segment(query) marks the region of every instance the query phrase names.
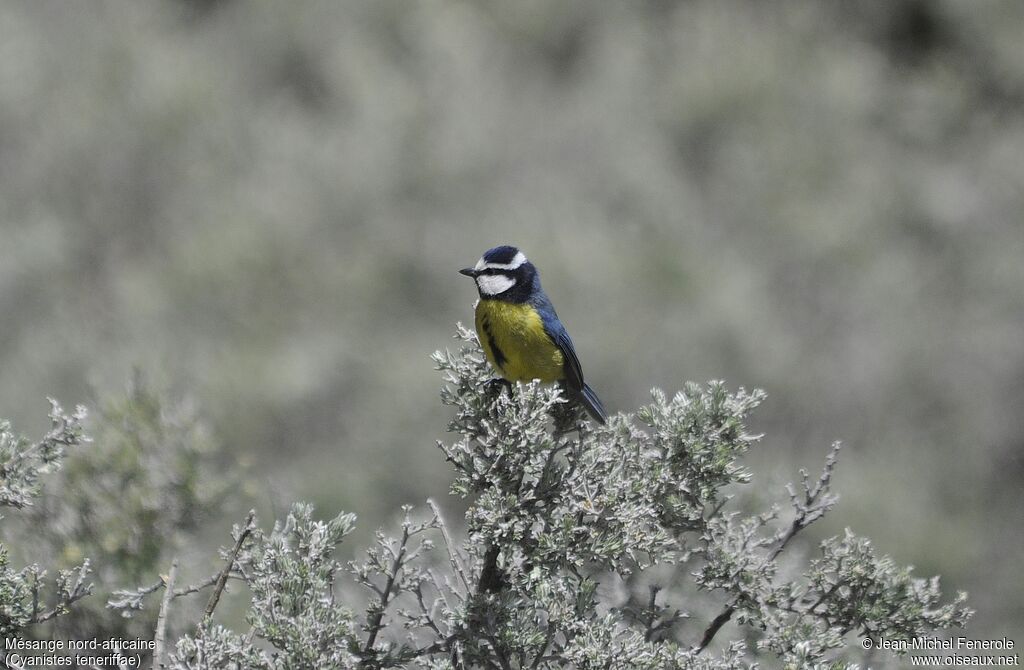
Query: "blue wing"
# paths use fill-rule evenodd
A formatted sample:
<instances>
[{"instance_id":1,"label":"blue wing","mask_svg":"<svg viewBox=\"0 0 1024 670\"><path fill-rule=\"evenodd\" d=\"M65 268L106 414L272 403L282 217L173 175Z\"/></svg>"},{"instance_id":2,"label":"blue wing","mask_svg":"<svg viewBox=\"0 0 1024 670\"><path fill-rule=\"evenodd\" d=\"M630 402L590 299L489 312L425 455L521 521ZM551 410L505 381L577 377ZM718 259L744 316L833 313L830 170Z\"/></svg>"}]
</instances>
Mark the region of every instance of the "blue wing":
<instances>
[{"instance_id":1,"label":"blue wing","mask_svg":"<svg viewBox=\"0 0 1024 670\"><path fill-rule=\"evenodd\" d=\"M581 402L593 418L601 424L605 423L607 415L601 402L594 391L584 382L582 368L571 339L548 300L540 300L534 304L541 317L545 332L563 354L563 370L565 377L564 381L572 396Z\"/></svg>"},{"instance_id":2,"label":"blue wing","mask_svg":"<svg viewBox=\"0 0 1024 670\"><path fill-rule=\"evenodd\" d=\"M563 368L566 383L571 390L578 393L582 391L584 385L582 369L574 348L573 343L550 303L542 304L536 305L546 333L563 354Z\"/></svg>"}]
</instances>

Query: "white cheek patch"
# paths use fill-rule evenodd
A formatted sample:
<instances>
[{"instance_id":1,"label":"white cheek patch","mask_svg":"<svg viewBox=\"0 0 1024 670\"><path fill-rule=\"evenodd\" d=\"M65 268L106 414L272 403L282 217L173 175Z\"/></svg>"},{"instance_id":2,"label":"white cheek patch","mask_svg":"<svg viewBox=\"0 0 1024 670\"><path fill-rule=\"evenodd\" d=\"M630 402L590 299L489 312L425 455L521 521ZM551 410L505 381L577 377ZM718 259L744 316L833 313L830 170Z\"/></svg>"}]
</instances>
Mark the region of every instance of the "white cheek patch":
<instances>
[{"instance_id":1,"label":"white cheek patch","mask_svg":"<svg viewBox=\"0 0 1024 670\"><path fill-rule=\"evenodd\" d=\"M514 278L499 274L494 275L481 275L476 278L480 291L486 295L496 295L502 293L515 285L516 281Z\"/></svg>"}]
</instances>

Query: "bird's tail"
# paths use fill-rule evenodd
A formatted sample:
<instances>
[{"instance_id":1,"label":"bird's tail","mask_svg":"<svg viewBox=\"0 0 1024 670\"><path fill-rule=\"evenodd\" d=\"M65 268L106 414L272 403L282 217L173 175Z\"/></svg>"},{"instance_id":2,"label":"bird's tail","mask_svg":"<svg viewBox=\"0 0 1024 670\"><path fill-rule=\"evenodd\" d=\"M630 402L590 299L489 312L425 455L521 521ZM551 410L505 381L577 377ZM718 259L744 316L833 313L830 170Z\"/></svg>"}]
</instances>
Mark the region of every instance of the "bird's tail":
<instances>
[{"instance_id":1,"label":"bird's tail","mask_svg":"<svg viewBox=\"0 0 1024 670\"><path fill-rule=\"evenodd\" d=\"M603 425L606 423L607 417L606 411L597 395L590 386L584 383L583 388L579 396L580 401L593 419Z\"/></svg>"}]
</instances>

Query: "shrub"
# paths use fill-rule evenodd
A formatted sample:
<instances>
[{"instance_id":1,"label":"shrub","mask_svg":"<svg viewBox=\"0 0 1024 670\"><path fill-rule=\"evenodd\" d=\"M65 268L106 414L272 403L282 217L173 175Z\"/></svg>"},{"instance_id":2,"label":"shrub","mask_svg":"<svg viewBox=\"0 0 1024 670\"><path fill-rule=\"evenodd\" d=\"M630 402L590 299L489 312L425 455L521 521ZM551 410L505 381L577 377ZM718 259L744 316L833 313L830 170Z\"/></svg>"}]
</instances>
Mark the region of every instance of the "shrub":
<instances>
[{"instance_id":1,"label":"shrub","mask_svg":"<svg viewBox=\"0 0 1024 670\"><path fill-rule=\"evenodd\" d=\"M186 670L215 667L264 669L337 668L745 668L760 661L795 668L853 668L861 645L849 643L854 635L905 639L967 622L964 593L942 605L937 578L919 580L851 532L823 541L812 559L782 561L797 534L834 508L831 481L839 449L834 445L818 478L802 473L800 485L789 489L790 510L744 510L734 494L753 479L741 459L760 439L747 431L746 416L764 399L761 391L727 391L723 383L691 384L671 398L656 389L650 403L635 413L614 415L605 427L592 427L556 386L495 384L473 334L460 327L461 350L433 356L445 379L440 398L454 412L449 428L456 439L437 445L456 473L451 492L468 500L464 538L458 541L432 500L425 515L407 507L397 536L380 533L362 560L342 565L333 554L355 522L350 513L318 521L308 505L298 504L269 533L261 530L252 515L234 530L234 547L223 551L224 570L198 585L175 588L175 567L154 585L117 594L113 606L138 608L148 595L165 590L157 621L158 657L163 658L166 615L175 598L213 587L203 618L168 651L168 667ZM214 622L216 603L227 582L243 584L249 596L245 633ZM358 599L338 600L342 576L363 587L368 597L357 616Z\"/></svg>"},{"instance_id":2,"label":"shrub","mask_svg":"<svg viewBox=\"0 0 1024 670\"><path fill-rule=\"evenodd\" d=\"M0 506L21 510L29 507L39 493L42 476L60 467L69 447L75 447L87 441L81 426L86 414L82 406L69 416L55 400L50 399L51 429L40 441L34 442L13 433L8 422L0 420ZM72 604L91 593L92 587L88 580L90 565L86 558L75 567L58 571L53 580L47 580L47 571L34 563L17 570L11 567L8 547L0 542L0 634L7 636L20 635L30 625L43 623L68 612Z\"/></svg>"}]
</instances>

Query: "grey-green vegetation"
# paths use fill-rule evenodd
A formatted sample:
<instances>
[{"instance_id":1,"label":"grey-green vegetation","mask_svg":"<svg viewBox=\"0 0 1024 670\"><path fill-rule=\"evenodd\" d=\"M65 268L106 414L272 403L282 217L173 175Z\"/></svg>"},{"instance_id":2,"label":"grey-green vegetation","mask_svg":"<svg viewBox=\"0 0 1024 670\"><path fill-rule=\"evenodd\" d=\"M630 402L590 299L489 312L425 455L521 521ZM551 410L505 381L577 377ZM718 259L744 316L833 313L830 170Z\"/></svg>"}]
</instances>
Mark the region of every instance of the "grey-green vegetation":
<instances>
[{"instance_id":1,"label":"grey-green vegetation","mask_svg":"<svg viewBox=\"0 0 1024 670\"><path fill-rule=\"evenodd\" d=\"M972 595L971 636L1018 635L1024 628L1024 580L1020 580L1024 382L1024 5L1016 0L696 1L687 2L304 0L111 0L87 3L15 0L0 4L0 414L28 436L47 432L46 395L95 408L92 453L115 451L117 421L103 419L105 407L126 407L125 381L142 368L181 437L198 430L196 491L178 492L158 475L146 475L177 516L158 521L171 542L157 555L131 528L93 527L66 507L61 522L34 527L56 538L65 526L81 539L55 545L43 536L9 544L12 571L38 562L54 577L92 557L96 593L36 635L83 634L93 624L151 631L156 602L126 621L101 606L110 590L152 584L177 556L183 585L200 583L219 570L215 549L251 505L263 520L284 518L292 501L309 500L324 517L357 510L361 521L339 551L344 562L404 505L447 489L452 472L428 444L445 428L423 358L471 313L472 289L455 271L498 242L517 244L536 262L580 353L588 379L612 411L642 406L652 386L675 390L687 378L766 388L771 396L749 422L767 438L745 458L759 485L744 488L748 509L766 509L796 469L821 459L819 447L842 438L846 450L835 480L844 504L794 539L797 554L851 525L882 553ZM65 475L88 479L98 466L75 448L64 470L41 480L56 490ZM9 537L61 498L48 494L2 522ZM195 621L192 598L175 600L170 629ZM134 472L128 435L111 467ZM246 606L227 596L217 612L241 620ZM116 579L121 559L144 579ZM100 500L97 521L121 519ZM458 536L462 506L447 513Z\"/></svg>"},{"instance_id":2,"label":"grey-green vegetation","mask_svg":"<svg viewBox=\"0 0 1024 670\"><path fill-rule=\"evenodd\" d=\"M223 550L221 574L189 588L176 585L177 562L151 585L114 590L107 606L134 619L163 590L153 638L161 641L152 660L176 669L479 668L740 669L757 662L797 669L853 668L864 653L856 638L904 640L967 623L964 593L943 604L937 578L919 579L850 531L822 541L810 560L782 561L793 538L832 509L838 497L830 491L839 447L834 446L818 479L803 473L799 487L788 487L789 509L746 510L735 493L754 479L741 460L760 439L747 431L746 417L764 398L760 391L730 393L721 382L690 386L670 398L656 389L652 401L634 414L616 414L606 427L593 428L555 386L496 384L474 334L459 328L460 350L433 356L445 379L440 398L455 413L448 427L456 440L438 443L439 453L454 469L453 493L468 500L465 540L457 541L434 503L418 514L408 505L397 537L378 532L375 545L346 566L333 554L356 520L351 513L320 522L309 505L298 503L268 534L251 515L234 530L233 548ZM41 598L37 565L15 573L4 564L0 611L7 635L24 635L32 626L75 608L89 593L88 564L58 577L54 596ZM54 430L35 446L4 431L0 486L2 499L22 507L35 492L40 465L60 463L64 446L81 442L80 413L67 418L54 406ZM249 598L243 633L214 619L219 598L227 581L241 582ZM214 590L203 615L176 635L166 636L168 618L178 599ZM364 614L340 597L342 580L366 589ZM107 556L122 578L137 577L133 564ZM194 448L168 443L171 460L194 455ZM178 522L178 509L156 510L155 520ZM163 464L152 461L142 478L164 473ZM135 412L152 419L152 395ZM147 511L126 511L128 528ZM38 603L53 600L50 614Z\"/></svg>"},{"instance_id":3,"label":"grey-green vegetation","mask_svg":"<svg viewBox=\"0 0 1024 670\"><path fill-rule=\"evenodd\" d=\"M0 632L5 639L20 634L27 626L43 623L68 612L71 605L91 593L89 560L83 560L73 568L58 570L52 580L47 580L47 570L34 562L19 568L11 564L7 543L0 544ZM50 400L51 429L40 441L32 442L12 432L9 422L0 420L0 508L25 509L39 492L40 478L61 464L67 448L79 445L85 440L81 423L86 413L81 406L72 415L66 415L56 401Z\"/></svg>"},{"instance_id":4,"label":"grey-green vegetation","mask_svg":"<svg viewBox=\"0 0 1024 670\"><path fill-rule=\"evenodd\" d=\"M98 409L90 448L63 454L62 467L47 479L43 492L3 537L13 539L19 558L53 562L62 570L88 559L95 596L76 607L75 615L37 633L41 636L88 640L94 637L152 637L152 620L127 618L105 606L112 591L151 580L177 555L184 563L201 567L210 561L199 545L201 523L209 521L215 509L239 510L246 498L236 490L245 473L235 464L227 463L193 409L182 403L168 403L137 375L125 394L106 400ZM233 500L226 495L229 489L236 492Z\"/></svg>"}]
</instances>

